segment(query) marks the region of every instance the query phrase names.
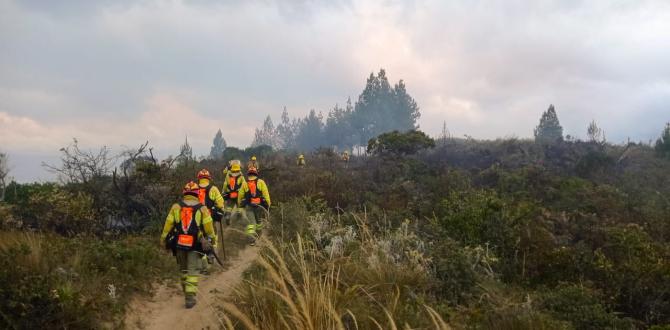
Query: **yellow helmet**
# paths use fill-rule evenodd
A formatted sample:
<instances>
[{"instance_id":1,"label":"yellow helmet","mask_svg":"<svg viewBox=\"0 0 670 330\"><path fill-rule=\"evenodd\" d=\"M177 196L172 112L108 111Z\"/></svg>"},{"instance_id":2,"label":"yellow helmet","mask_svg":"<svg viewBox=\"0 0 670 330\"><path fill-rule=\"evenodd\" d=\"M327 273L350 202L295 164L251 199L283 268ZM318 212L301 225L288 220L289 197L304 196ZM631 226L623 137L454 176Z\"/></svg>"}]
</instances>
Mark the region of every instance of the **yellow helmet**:
<instances>
[{"instance_id":1,"label":"yellow helmet","mask_svg":"<svg viewBox=\"0 0 670 330\"><path fill-rule=\"evenodd\" d=\"M241 167L240 164L232 164L230 170L232 172L237 172L241 171Z\"/></svg>"},{"instance_id":2,"label":"yellow helmet","mask_svg":"<svg viewBox=\"0 0 670 330\"><path fill-rule=\"evenodd\" d=\"M304 159L304 155L302 154L300 154L298 158L300 159Z\"/></svg>"},{"instance_id":3,"label":"yellow helmet","mask_svg":"<svg viewBox=\"0 0 670 330\"><path fill-rule=\"evenodd\" d=\"M256 161L257 160L255 155L251 157L252 162L253 161Z\"/></svg>"}]
</instances>

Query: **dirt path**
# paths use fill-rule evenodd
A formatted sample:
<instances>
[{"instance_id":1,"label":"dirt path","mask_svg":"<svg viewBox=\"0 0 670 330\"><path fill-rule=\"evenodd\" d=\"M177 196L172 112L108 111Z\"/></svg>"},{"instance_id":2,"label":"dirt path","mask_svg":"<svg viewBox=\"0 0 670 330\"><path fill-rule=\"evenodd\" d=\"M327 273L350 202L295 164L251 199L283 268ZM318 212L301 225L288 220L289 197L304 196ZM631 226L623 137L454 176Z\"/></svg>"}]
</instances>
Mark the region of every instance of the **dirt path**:
<instances>
[{"instance_id":1,"label":"dirt path","mask_svg":"<svg viewBox=\"0 0 670 330\"><path fill-rule=\"evenodd\" d=\"M213 304L217 297L225 297L236 284L240 283L242 274L251 264L257 255L257 248L249 247L239 252L239 256L231 260L230 268L200 279L197 305L191 309L184 309L184 297L180 288L163 285L158 288L152 298L138 298L131 302L125 321L126 329L219 329L220 323L216 316Z\"/></svg>"}]
</instances>

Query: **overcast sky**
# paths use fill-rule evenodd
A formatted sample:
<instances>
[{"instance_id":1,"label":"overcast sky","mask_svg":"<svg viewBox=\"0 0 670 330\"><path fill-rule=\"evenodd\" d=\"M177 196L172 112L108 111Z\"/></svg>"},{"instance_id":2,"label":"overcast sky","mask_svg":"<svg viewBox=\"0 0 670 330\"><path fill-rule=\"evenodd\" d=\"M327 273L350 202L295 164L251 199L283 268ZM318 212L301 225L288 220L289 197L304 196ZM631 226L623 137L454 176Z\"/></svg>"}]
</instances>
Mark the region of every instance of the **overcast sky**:
<instances>
[{"instance_id":1,"label":"overcast sky","mask_svg":"<svg viewBox=\"0 0 670 330\"><path fill-rule=\"evenodd\" d=\"M76 137L84 147L110 146L114 151L149 140L162 157L175 153L187 134L196 154L207 154L216 130L221 128L229 144L246 147L253 138L253 131L269 113L276 121L285 105L292 116L302 116L312 109L325 112L335 104L357 99L369 74L384 67L393 83L402 78L421 109L420 129L437 136L444 120L454 136L472 135L477 138L530 137L541 113L553 102L566 134L584 138L588 122L594 118L612 141L655 139L670 116L670 1L561 0L553 1L354 1L88 1L22 1L0 0L0 150L9 153L13 176L21 181L40 180L50 177L40 166L41 160L56 161L59 149Z\"/></svg>"}]
</instances>

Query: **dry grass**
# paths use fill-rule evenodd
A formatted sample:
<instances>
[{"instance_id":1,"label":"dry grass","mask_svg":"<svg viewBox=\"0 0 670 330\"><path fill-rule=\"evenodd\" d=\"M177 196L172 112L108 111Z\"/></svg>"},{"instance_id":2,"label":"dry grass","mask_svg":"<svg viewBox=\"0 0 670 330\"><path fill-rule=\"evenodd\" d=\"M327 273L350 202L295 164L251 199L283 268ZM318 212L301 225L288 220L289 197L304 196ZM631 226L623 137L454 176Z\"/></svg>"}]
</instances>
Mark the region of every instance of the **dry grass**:
<instances>
[{"instance_id":1,"label":"dry grass","mask_svg":"<svg viewBox=\"0 0 670 330\"><path fill-rule=\"evenodd\" d=\"M21 255L21 257L16 259L16 264L36 271L46 271L48 268L47 260L43 257L45 256L42 235L40 234L29 232L23 232L10 231L6 232L0 232L0 251L6 252L13 248L20 248L27 253Z\"/></svg>"},{"instance_id":2,"label":"dry grass","mask_svg":"<svg viewBox=\"0 0 670 330\"><path fill-rule=\"evenodd\" d=\"M334 252L332 236L341 237L346 230L339 224L339 220L313 216L308 220L313 231L318 231L318 238L331 237L330 250L310 234L307 238L299 235L291 242L273 242L267 239L261 239L262 250L254 270L249 272L244 283L238 287L234 298L224 303L221 324L226 329L240 328L253 329L375 329L410 329L414 328L451 329L434 309L408 297L406 284L421 281L413 271L405 267L406 259L399 261L398 257L386 256L384 247L397 246L402 239L411 237L402 230L376 235L369 229L364 216L354 216L355 242L348 242L356 247L348 252ZM409 319L406 314L413 314L413 319ZM373 258L376 263L368 264ZM409 325L416 320L419 324Z\"/></svg>"}]
</instances>

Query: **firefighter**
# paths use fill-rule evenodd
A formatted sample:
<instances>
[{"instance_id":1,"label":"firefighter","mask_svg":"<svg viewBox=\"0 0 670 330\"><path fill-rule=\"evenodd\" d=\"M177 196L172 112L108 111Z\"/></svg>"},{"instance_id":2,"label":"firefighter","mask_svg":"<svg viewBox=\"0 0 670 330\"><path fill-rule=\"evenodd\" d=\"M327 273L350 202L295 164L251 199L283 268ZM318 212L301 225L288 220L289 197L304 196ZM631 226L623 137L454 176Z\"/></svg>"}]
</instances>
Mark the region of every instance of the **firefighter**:
<instances>
[{"instance_id":1,"label":"firefighter","mask_svg":"<svg viewBox=\"0 0 670 330\"><path fill-rule=\"evenodd\" d=\"M219 189L212 184L210 172L206 169L202 169L197 175L199 189L199 195L198 195L200 203L204 205L209 209L214 221L221 221L221 217L224 207L224 199Z\"/></svg>"},{"instance_id":2,"label":"firefighter","mask_svg":"<svg viewBox=\"0 0 670 330\"><path fill-rule=\"evenodd\" d=\"M264 180L259 178L257 169L252 167L248 169L247 178L246 182L242 184L238 198L238 204L244 208L247 221L246 234L250 237L251 245L255 245L257 235L257 231L261 229L264 215L268 212L271 204L270 196L268 188Z\"/></svg>"},{"instance_id":3,"label":"firefighter","mask_svg":"<svg viewBox=\"0 0 670 330\"><path fill-rule=\"evenodd\" d=\"M200 204L205 205L209 210L213 220L215 222L214 226L216 231L216 223L221 221L224 213L224 200L218 188L211 183L211 177L210 172L206 169L202 169L197 175L199 190L198 196ZM214 256L213 256L211 251L208 255L203 255L202 259L202 274L209 274L210 263L212 265ZM222 233L217 233L218 235L222 235Z\"/></svg>"},{"instance_id":4,"label":"firefighter","mask_svg":"<svg viewBox=\"0 0 670 330\"><path fill-rule=\"evenodd\" d=\"M259 170L259 166L258 164L257 157L254 155L252 155L252 156L247 164L247 169L254 168L257 170Z\"/></svg>"},{"instance_id":5,"label":"firefighter","mask_svg":"<svg viewBox=\"0 0 670 330\"><path fill-rule=\"evenodd\" d=\"M342 161L346 163L344 164L348 164L349 160L350 160L350 156L348 151L346 150L345 150L342 155Z\"/></svg>"},{"instance_id":6,"label":"firefighter","mask_svg":"<svg viewBox=\"0 0 670 330\"><path fill-rule=\"evenodd\" d=\"M300 167L304 167L306 165L305 160L305 158L303 154L298 155L297 164Z\"/></svg>"},{"instance_id":7,"label":"firefighter","mask_svg":"<svg viewBox=\"0 0 670 330\"><path fill-rule=\"evenodd\" d=\"M245 181L245 179L241 171L240 160L232 160L230 166L230 170L225 178L223 188L224 208L226 216L226 221L228 225L230 222L238 220L241 215L242 210L238 206L238 202L239 190Z\"/></svg>"},{"instance_id":8,"label":"firefighter","mask_svg":"<svg viewBox=\"0 0 670 330\"><path fill-rule=\"evenodd\" d=\"M166 218L161 237L161 243L172 250L182 274L181 281L185 297L185 308L192 308L196 303L196 297L199 273L201 265L201 256L208 251L216 247L217 243L217 238L209 211L206 206L200 203L198 197L200 188L196 183L191 181L185 185L182 192L183 196L182 200L172 206Z\"/></svg>"}]
</instances>

